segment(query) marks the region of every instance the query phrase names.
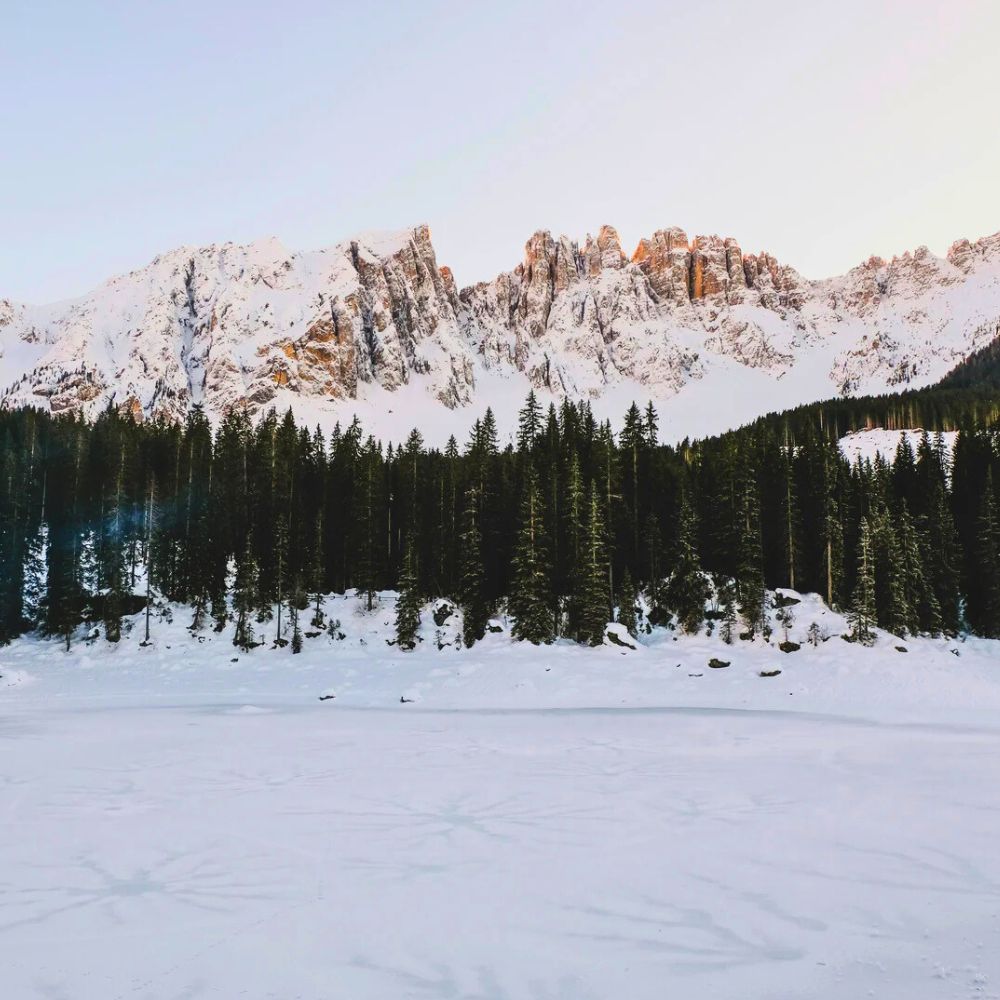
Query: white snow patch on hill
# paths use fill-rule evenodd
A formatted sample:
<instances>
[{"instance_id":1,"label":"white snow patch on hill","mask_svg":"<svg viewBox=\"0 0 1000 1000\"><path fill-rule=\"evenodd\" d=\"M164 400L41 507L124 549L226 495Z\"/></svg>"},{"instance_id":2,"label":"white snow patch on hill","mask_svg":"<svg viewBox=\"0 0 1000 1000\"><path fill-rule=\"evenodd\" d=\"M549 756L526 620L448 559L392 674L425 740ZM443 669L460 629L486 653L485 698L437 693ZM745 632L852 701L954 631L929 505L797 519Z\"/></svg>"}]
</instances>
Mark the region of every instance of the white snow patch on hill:
<instances>
[{"instance_id":1,"label":"white snow patch on hill","mask_svg":"<svg viewBox=\"0 0 1000 1000\"><path fill-rule=\"evenodd\" d=\"M852 464L858 460L874 462L877 455L881 455L884 460L890 463L893 461L900 442L905 436L915 455L923 433L923 429L889 430L881 428L872 428L851 433L841 438L839 443L842 453ZM953 452L958 431L942 432L945 452L949 458ZM932 443L935 436L931 433Z\"/></svg>"}]
</instances>

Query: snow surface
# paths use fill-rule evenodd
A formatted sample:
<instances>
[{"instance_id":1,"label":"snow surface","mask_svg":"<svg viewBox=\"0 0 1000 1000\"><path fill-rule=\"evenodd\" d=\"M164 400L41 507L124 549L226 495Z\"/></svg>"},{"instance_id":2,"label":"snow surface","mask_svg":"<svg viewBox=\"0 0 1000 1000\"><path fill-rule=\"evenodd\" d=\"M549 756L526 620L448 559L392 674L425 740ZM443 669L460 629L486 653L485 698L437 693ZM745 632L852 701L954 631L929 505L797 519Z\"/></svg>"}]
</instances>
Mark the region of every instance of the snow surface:
<instances>
[{"instance_id":1,"label":"snow surface","mask_svg":"<svg viewBox=\"0 0 1000 1000\"><path fill-rule=\"evenodd\" d=\"M894 460L896 451L902 438L906 437L915 455L923 433L923 429L889 430L882 428L872 428L851 433L841 438L839 442L841 451L852 464L859 460L874 462L877 455L881 455L884 460L890 463ZM950 458L959 432L949 431L942 433L945 454ZM932 442L934 437L934 432L930 432Z\"/></svg>"},{"instance_id":2,"label":"snow surface","mask_svg":"<svg viewBox=\"0 0 1000 1000\"><path fill-rule=\"evenodd\" d=\"M301 656L284 649L235 650L228 635L189 636L183 608L153 620L153 645L140 648L141 622L113 649L102 638L64 653L56 642L25 638L0 651L0 768L6 833L0 853L0 960L4 998L211 998L570 1000L698 998L976 998L1000 996L1000 642L880 637L872 650L842 641L843 620L809 595L794 607L793 640L815 620L830 638L787 655L774 646L653 632L631 650L611 643L591 651L564 642L538 649L494 633L471 650L455 649L456 616L438 630L425 610L422 643L412 654L391 647L393 596L367 617L350 596L327 601L340 629L308 638ZM724 670L707 666L712 656L731 662Z\"/></svg>"}]
</instances>

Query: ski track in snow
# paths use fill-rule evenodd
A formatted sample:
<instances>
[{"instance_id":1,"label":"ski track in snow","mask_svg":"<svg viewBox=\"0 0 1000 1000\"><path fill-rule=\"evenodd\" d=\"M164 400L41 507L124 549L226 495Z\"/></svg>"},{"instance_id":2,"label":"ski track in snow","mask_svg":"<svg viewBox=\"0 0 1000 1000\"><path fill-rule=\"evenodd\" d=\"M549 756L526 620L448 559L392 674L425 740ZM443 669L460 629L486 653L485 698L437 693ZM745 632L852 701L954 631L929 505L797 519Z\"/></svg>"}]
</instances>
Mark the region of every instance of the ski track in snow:
<instances>
[{"instance_id":1,"label":"ski track in snow","mask_svg":"<svg viewBox=\"0 0 1000 1000\"><path fill-rule=\"evenodd\" d=\"M957 660L943 641L911 640L907 657L887 645L863 651L834 640L786 659L782 678L760 679L755 671L774 651L729 646L733 667L694 680L687 669L722 647L702 638L642 647L639 651L513 648L495 636L476 654L424 649L405 661L376 642L384 612L348 623L345 644L310 639L302 657L261 649L233 664L207 641L180 652L184 623L160 624L156 648L138 651L131 637L101 659L99 644L66 656L54 644L25 639L2 653L0 699L0 981L9 1000L195 1000L199 998L503 1000L660 1000L664 998L996 998L1000 993L1000 687L989 672L997 646L967 644ZM904 670L927 677L910 700L886 701ZM853 681L855 705L838 692L837 656ZM344 645L370 626L367 661ZM397 703L404 687L423 692L418 704ZM332 679L337 699L316 700ZM555 677L558 701L542 681Z\"/></svg>"}]
</instances>

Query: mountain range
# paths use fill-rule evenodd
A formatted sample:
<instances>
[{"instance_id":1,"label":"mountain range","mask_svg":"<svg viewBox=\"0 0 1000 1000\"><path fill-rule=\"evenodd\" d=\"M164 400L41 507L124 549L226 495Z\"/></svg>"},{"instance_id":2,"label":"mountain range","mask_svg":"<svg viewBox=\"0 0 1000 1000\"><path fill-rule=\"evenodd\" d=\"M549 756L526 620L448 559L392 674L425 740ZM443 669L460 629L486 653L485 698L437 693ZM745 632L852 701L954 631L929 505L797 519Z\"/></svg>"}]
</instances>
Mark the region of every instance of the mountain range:
<instances>
[{"instance_id":1,"label":"mountain range","mask_svg":"<svg viewBox=\"0 0 1000 1000\"><path fill-rule=\"evenodd\" d=\"M888 260L873 257L839 277L812 281L767 253L748 254L731 238L686 235L680 228L659 229L627 255L610 225L581 242L539 231L528 239L521 264L487 282L459 289L449 268L438 262L427 225L397 232L362 235L321 251L290 252L276 239L174 250L73 300L36 307L0 299L0 406L30 405L91 416L110 404L141 418L181 418L197 403L215 418L234 406L260 411L291 406L299 417L328 426L356 415L377 435L397 441L416 424L432 442L463 430L490 405L505 429L531 386L543 402L565 397L590 399L598 415L619 419L631 400L656 402L667 439L718 432L770 411L836 395L878 393L931 384L1000 335L1000 233L974 241L959 240L940 258L923 247Z\"/></svg>"}]
</instances>

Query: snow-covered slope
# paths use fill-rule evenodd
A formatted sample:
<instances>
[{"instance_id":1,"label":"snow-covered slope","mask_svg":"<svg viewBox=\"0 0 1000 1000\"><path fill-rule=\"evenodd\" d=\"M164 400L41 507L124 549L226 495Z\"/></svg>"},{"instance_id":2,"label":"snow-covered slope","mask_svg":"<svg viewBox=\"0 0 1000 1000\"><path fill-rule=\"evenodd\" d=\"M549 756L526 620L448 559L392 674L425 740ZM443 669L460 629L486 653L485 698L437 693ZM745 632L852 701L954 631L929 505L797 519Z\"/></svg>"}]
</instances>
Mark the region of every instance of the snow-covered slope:
<instances>
[{"instance_id":1,"label":"snow-covered slope","mask_svg":"<svg viewBox=\"0 0 1000 1000\"><path fill-rule=\"evenodd\" d=\"M858 460L874 462L879 454L885 462L893 462L898 447L904 436L916 454L923 433L922 429L898 430L890 430L882 428L872 428L851 433L841 438L839 443L842 453L852 464ZM959 432L950 431L942 433L942 440L946 455L950 458Z\"/></svg>"},{"instance_id":2,"label":"snow-covered slope","mask_svg":"<svg viewBox=\"0 0 1000 1000\"><path fill-rule=\"evenodd\" d=\"M811 282L767 254L744 255L734 239L688 236L678 229L659 230L627 258L611 226L581 244L540 231L527 242L524 262L495 280L458 291L449 269L438 265L426 225L398 233L368 234L319 252L291 253L276 240L175 250L79 299L38 308L0 300L0 397L6 407L28 403L91 414L110 403L138 415L179 417L198 402L214 417L234 406L261 409L291 405L302 418L328 424L356 413L378 434L396 439L417 422L431 441L464 428L489 405L506 428L530 385L546 398L590 398L599 415L618 418L632 399L657 401L669 436L713 433L769 411L842 393L861 394L929 384L997 335L1000 322L1000 235L955 243L943 260L923 248L887 262L874 257L841 277Z\"/></svg>"}]
</instances>

